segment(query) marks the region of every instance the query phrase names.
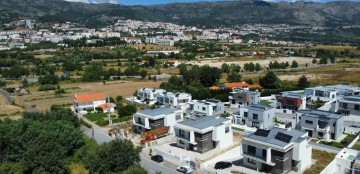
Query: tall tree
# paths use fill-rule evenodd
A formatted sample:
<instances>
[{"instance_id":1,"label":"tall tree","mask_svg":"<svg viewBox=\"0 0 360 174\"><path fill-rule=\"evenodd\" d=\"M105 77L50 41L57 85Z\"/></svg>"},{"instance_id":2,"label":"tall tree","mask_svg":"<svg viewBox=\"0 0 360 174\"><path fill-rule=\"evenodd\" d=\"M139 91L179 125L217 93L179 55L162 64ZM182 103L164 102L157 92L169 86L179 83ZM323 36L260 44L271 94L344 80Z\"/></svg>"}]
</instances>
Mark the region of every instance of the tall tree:
<instances>
[{"instance_id":1,"label":"tall tree","mask_svg":"<svg viewBox=\"0 0 360 174\"><path fill-rule=\"evenodd\" d=\"M241 75L235 72L230 72L232 73L228 74L227 81L230 82L240 82L241 80Z\"/></svg>"},{"instance_id":2,"label":"tall tree","mask_svg":"<svg viewBox=\"0 0 360 174\"><path fill-rule=\"evenodd\" d=\"M271 89L281 88L282 87L282 83L280 79L276 76L274 72L271 71L269 72L263 77L259 79L259 83L262 87L266 88Z\"/></svg>"},{"instance_id":3,"label":"tall tree","mask_svg":"<svg viewBox=\"0 0 360 174\"><path fill-rule=\"evenodd\" d=\"M302 75L299 79L297 85L298 87L303 88L308 88L310 85L310 83L305 75Z\"/></svg>"}]
</instances>

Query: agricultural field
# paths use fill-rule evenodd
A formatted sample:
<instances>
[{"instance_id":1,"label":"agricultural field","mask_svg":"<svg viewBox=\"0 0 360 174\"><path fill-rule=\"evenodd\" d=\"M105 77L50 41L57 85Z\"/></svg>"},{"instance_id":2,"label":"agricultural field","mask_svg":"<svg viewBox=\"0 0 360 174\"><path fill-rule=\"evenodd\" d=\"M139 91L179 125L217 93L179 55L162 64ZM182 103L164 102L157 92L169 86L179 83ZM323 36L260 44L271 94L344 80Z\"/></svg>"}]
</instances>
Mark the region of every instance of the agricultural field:
<instances>
[{"instance_id":1,"label":"agricultural field","mask_svg":"<svg viewBox=\"0 0 360 174\"><path fill-rule=\"evenodd\" d=\"M115 98L117 96L124 96L124 97L133 95L137 89L147 87L151 88L155 87L159 87L160 82L148 82L120 81L112 81L105 84L105 86L102 82L82 83L68 83L60 84L61 88L65 90L65 94L61 94L61 96L55 96L54 91L38 91L38 86L34 86L30 87L30 94L22 96L15 96L14 98L16 103L20 106L25 108L30 106L34 107L37 111L45 111L50 109L51 105L58 105L71 106L73 103L75 93L76 94L88 93L105 92L105 94Z\"/></svg>"},{"instance_id":2,"label":"agricultural field","mask_svg":"<svg viewBox=\"0 0 360 174\"><path fill-rule=\"evenodd\" d=\"M0 119L10 118L11 119L19 119L24 111L24 109L18 106L13 105L9 105L4 96L0 95L0 106L1 110L0 115Z\"/></svg>"}]
</instances>

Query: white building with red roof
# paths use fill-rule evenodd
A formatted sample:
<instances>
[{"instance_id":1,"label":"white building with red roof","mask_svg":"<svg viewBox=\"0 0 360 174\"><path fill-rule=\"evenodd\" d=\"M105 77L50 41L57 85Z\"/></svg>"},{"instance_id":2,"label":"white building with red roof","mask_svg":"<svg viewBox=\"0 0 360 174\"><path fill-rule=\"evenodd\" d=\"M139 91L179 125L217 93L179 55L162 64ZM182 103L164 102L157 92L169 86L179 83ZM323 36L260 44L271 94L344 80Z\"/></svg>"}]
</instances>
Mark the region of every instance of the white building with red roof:
<instances>
[{"instance_id":1,"label":"white building with red roof","mask_svg":"<svg viewBox=\"0 0 360 174\"><path fill-rule=\"evenodd\" d=\"M94 111L95 111L97 107L101 107L105 113L109 111L110 108L110 112L114 112L114 109L115 105L111 103L107 103L106 101L106 97L104 93L94 93L92 94L83 94L75 95L74 104L75 112L85 114L87 113L88 108L90 108Z\"/></svg>"}]
</instances>

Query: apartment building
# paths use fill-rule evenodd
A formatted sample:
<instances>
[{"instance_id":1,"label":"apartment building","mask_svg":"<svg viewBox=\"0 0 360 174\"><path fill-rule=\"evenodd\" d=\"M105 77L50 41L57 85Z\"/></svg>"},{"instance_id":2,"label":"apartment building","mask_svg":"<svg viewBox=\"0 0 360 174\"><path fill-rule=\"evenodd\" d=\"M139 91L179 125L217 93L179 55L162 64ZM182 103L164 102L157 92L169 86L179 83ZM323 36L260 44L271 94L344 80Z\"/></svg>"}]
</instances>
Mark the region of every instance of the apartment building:
<instances>
[{"instance_id":1,"label":"apartment building","mask_svg":"<svg viewBox=\"0 0 360 174\"><path fill-rule=\"evenodd\" d=\"M206 100L194 100L188 103L189 105L189 107L187 111L187 115L193 117L213 116L216 116L221 114L224 113L224 103L219 100L213 99L208 99Z\"/></svg>"},{"instance_id":2,"label":"apartment building","mask_svg":"<svg viewBox=\"0 0 360 174\"><path fill-rule=\"evenodd\" d=\"M192 97L191 94L187 93L179 93L166 92L162 93L158 93L156 96L157 104L162 105L163 105L166 107L170 107L179 108L185 111L188 107L189 106L188 102L192 101Z\"/></svg>"},{"instance_id":3,"label":"apartment building","mask_svg":"<svg viewBox=\"0 0 360 174\"><path fill-rule=\"evenodd\" d=\"M253 104L253 105L244 106L240 107L240 111L239 112L233 113L233 118L232 122L235 124L246 125L250 127L252 127L264 129L271 129L275 125L274 121L275 113L275 108L270 107L266 105L257 104Z\"/></svg>"},{"instance_id":4,"label":"apartment building","mask_svg":"<svg viewBox=\"0 0 360 174\"><path fill-rule=\"evenodd\" d=\"M166 92L167 91L163 89L149 88L142 88L137 90L137 97L142 101L148 100L149 101L154 101L156 100L156 96L157 94Z\"/></svg>"},{"instance_id":5,"label":"apartment building","mask_svg":"<svg viewBox=\"0 0 360 174\"><path fill-rule=\"evenodd\" d=\"M176 143L178 147L194 151L200 153L204 153L209 151L213 149L223 149L229 147L233 142L233 135L231 125L231 120L221 117L212 117L206 116L195 119L191 119L184 121L178 123L174 126L175 130Z\"/></svg>"},{"instance_id":6,"label":"apartment building","mask_svg":"<svg viewBox=\"0 0 360 174\"><path fill-rule=\"evenodd\" d=\"M341 136L344 130L344 126L343 124L344 120L344 116L330 112L326 111L316 110L306 110L300 111L300 110L296 112L297 124L297 128L302 130L303 131L307 131L309 137L319 138L325 140L325 141L336 140Z\"/></svg>"},{"instance_id":7,"label":"apartment building","mask_svg":"<svg viewBox=\"0 0 360 174\"><path fill-rule=\"evenodd\" d=\"M276 98L278 102L279 105L278 106L279 109L296 111L297 110L305 110L307 101L306 102L306 97L304 94L292 92L285 92L280 95L276 96Z\"/></svg>"},{"instance_id":8,"label":"apartment building","mask_svg":"<svg viewBox=\"0 0 360 174\"><path fill-rule=\"evenodd\" d=\"M169 133L173 133L174 132L174 128L173 127L177 122L182 121L183 117L183 112L181 109L173 108L157 108L155 109L151 109L143 110L138 112L133 115L133 123L135 127L135 129L137 133L141 133L163 127L169 127Z\"/></svg>"},{"instance_id":9,"label":"apartment building","mask_svg":"<svg viewBox=\"0 0 360 174\"><path fill-rule=\"evenodd\" d=\"M243 139L241 143L242 147L243 164L247 167L255 170L267 173L278 174L285 174L291 171L299 172L302 171L311 165L312 148L308 143L307 137L307 133L299 130L285 129L275 127L269 130L259 129L255 132L247 136Z\"/></svg>"},{"instance_id":10,"label":"apartment building","mask_svg":"<svg viewBox=\"0 0 360 174\"><path fill-rule=\"evenodd\" d=\"M342 99L340 99L338 103L339 107L338 108L340 113L341 113L346 116L351 115L353 115L360 116L360 97L359 95L357 96L346 96Z\"/></svg>"},{"instance_id":11,"label":"apartment building","mask_svg":"<svg viewBox=\"0 0 360 174\"><path fill-rule=\"evenodd\" d=\"M251 91L244 90L236 92L231 92L232 96L229 96L230 107L233 108L238 108L243 105L259 104L260 102L260 92L256 91Z\"/></svg>"}]
</instances>

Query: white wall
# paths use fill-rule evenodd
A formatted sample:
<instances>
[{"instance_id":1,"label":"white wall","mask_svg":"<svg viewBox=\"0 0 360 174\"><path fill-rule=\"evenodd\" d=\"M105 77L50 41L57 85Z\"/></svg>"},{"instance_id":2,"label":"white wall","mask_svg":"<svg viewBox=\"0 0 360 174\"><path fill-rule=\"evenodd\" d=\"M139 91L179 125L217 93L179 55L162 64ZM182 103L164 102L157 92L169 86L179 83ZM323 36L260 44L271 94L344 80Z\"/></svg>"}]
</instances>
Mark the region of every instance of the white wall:
<instances>
[{"instance_id":1,"label":"white wall","mask_svg":"<svg viewBox=\"0 0 360 174\"><path fill-rule=\"evenodd\" d=\"M200 165L200 170L204 170L207 167L214 164L219 161L226 161L232 159L241 158L240 149L241 149L240 146L236 146L236 147L216 157L201 164Z\"/></svg>"}]
</instances>

